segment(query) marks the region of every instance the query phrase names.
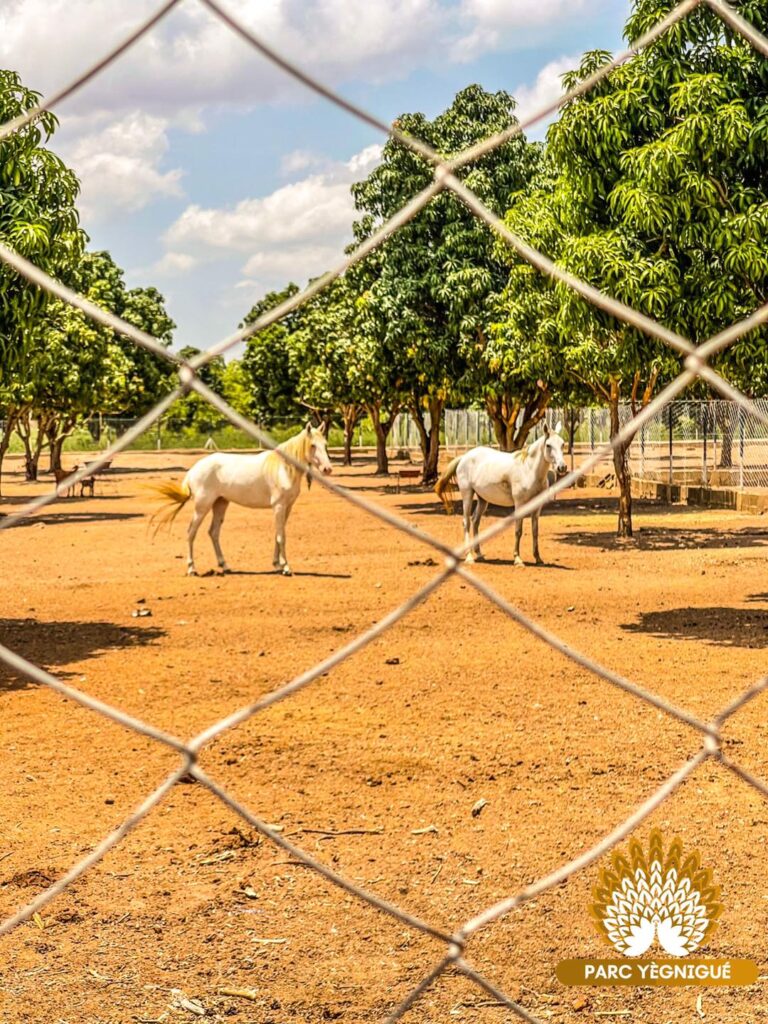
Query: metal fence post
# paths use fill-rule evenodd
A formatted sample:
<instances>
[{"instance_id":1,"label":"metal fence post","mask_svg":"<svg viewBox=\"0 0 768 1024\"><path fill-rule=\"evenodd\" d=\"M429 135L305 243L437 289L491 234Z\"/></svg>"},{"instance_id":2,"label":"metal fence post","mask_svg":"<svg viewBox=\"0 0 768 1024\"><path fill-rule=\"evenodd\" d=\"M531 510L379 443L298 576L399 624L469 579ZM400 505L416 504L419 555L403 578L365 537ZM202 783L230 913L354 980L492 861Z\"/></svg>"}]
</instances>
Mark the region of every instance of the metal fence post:
<instances>
[{"instance_id":1,"label":"metal fence post","mask_svg":"<svg viewBox=\"0 0 768 1024\"><path fill-rule=\"evenodd\" d=\"M702 403L701 412L703 438L702 459L702 471L701 476L703 485L707 485L708 479L707 452L709 407L706 401Z\"/></svg>"},{"instance_id":2,"label":"metal fence post","mask_svg":"<svg viewBox=\"0 0 768 1024\"><path fill-rule=\"evenodd\" d=\"M645 467L645 452L646 430L645 422L641 427L640 438L640 469L639 471L640 479L644 479L645 475L644 471Z\"/></svg>"},{"instance_id":3,"label":"metal fence post","mask_svg":"<svg viewBox=\"0 0 768 1024\"><path fill-rule=\"evenodd\" d=\"M744 490L744 468L745 432L744 428L745 414L743 408L739 405L738 410L739 440L739 490Z\"/></svg>"},{"instance_id":4,"label":"metal fence post","mask_svg":"<svg viewBox=\"0 0 768 1024\"><path fill-rule=\"evenodd\" d=\"M668 407L668 470L669 482L670 488L673 483L673 460L674 456L673 449L673 415L672 406L671 403Z\"/></svg>"}]
</instances>

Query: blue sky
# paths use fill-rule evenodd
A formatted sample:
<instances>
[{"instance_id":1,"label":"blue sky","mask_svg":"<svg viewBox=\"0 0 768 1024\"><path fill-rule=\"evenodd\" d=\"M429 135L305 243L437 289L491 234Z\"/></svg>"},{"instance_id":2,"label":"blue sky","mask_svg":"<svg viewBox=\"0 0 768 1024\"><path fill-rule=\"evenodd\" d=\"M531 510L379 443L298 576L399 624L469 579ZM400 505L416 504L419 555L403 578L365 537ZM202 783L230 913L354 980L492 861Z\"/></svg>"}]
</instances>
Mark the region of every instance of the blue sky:
<instances>
[{"instance_id":1,"label":"blue sky","mask_svg":"<svg viewBox=\"0 0 768 1024\"><path fill-rule=\"evenodd\" d=\"M381 139L378 133L299 86L234 37L195 0L185 0L149 38L57 110L62 124L52 144L81 176L83 223L95 248L108 248L132 284L154 284L163 292L178 327L174 344L204 347L231 332L258 297L292 279L301 285L334 263L348 240L352 213L347 186L374 167ZM420 110L433 117L468 83L511 91L529 112L557 95L559 76L588 48L619 49L629 0L334 0L227 0L226 7L268 42L388 123L403 111ZM28 84L46 93L56 88L121 38L156 6L160 0L1 0L0 5L0 65L20 71Z\"/></svg>"}]
</instances>

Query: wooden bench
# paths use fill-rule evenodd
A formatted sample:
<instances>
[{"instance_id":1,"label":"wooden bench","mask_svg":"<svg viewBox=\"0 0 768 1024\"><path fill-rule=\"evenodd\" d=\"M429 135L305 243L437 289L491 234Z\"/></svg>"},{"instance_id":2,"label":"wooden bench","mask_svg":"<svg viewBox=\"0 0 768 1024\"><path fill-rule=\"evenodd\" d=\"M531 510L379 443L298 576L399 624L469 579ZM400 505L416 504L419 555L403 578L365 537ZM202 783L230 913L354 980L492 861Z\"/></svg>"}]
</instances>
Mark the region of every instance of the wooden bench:
<instances>
[{"instance_id":1,"label":"wooden bench","mask_svg":"<svg viewBox=\"0 0 768 1024\"><path fill-rule=\"evenodd\" d=\"M85 478L80 481L80 496L83 497L86 490L90 491L91 496L95 496L95 484L96 478L105 475L110 469L113 461L109 460L102 465L91 475ZM76 469L87 468L95 464L93 460L83 462L81 467L79 464Z\"/></svg>"},{"instance_id":2,"label":"wooden bench","mask_svg":"<svg viewBox=\"0 0 768 1024\"><path fill-rule=\"evenodd\" d=\"M397 470L397 476L396 493L400 493L402 480L407 479L420 479L422 475L422 469L415 467L411 468L408 468Z\"/></svg>"}]
</instances>

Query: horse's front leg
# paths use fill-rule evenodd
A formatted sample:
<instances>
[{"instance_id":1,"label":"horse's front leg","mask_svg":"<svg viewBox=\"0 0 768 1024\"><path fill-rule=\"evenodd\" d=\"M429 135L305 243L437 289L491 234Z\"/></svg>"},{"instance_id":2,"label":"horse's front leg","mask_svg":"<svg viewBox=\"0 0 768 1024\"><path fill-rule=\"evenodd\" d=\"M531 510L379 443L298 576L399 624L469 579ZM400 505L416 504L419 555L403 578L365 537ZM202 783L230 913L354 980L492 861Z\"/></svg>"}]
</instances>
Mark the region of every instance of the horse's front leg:
<instances>
[{"instance_id":1,"label":"horse's front leg","mask_svg":"<svg viewBox=\"0 0 768 1024\"><path fill-rule=\"evenodd\" d=\"M287 519L290 511L290 505L283 502L279 502L274 506L275 526L275 548L273 562L274 567L282 572L282 574L288 576L292 575L292 571L287 561L286 548L286 540L285 536Z\"/></svg>"},{"instance_id":2,"label":"horse's front leg","mask_svg":"<svg viewBox=\"0 0 768 1024\"><path fill-rule=\"evenodd\" d=\"M523 530L523 519L518 519L515 523L515 540L513 561L515 566L524 566L525 564L520 555L520 546Z\"/></svg>"},{"instance_id":3,"label":"horse's front leg","mask_svg":"<svg viewBox=\"0 0 768 1024\"><path fill-rule=\"evenodd\" d=\"M540 554L539 547L539 517L540 513L538 511L531 514L531 522L533 542L533 553L536 565L542 565L543 561Z\"/></svg>"},{"instance_id":4,"label":"horse's front leg","mask_svg":"<svg viewBox=\"0 0 768 1024\"><path fill-rule=\"evenodd\" d=\"M477 540L480 530L480 522L488 507L488 502L478 496L472 516L472 524L474 544L475 557L478 562L484 560L484 556L480 550L480 546Z\"/></svg>"}]
</instances>

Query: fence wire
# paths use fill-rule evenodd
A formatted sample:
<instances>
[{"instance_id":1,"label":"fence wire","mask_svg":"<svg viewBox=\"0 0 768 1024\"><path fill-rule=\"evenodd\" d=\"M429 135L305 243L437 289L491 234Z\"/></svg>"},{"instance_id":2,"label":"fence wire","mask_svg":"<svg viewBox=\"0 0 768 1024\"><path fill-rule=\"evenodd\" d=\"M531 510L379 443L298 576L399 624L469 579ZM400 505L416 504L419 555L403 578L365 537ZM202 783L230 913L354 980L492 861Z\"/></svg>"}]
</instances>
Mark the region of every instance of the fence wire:
<instances>
[{"instance_id":1,"label":"fence wire","mask_svg":"<svg viewBox=\"0 0 768 1024\"><path fill-rule=\"evenodd\" d=\"M540 1024L539 1019L512 999L465 959L466 946L478 931L590 865L628 835L706 761L713 759L768 799L768 784L722 753L722 728L730 717L768 688L767 677L737 696L709 723L617 674L536 623L461 564L467 547L453 548L354 493L342 489L322 475L284 455L325 488L442 555L444 568L396 609L313 668L185 741L73 688L11 650L0 645L0 659L13 670L126 727L178 752L181 762L117 827L65 874L0 924L0 936L28 919L97 863L153 810L182 777L189 774L272 843L332 883L412 929L428 935L443 947L441 956L388 1017L398 1021L447 970L458 972L530 1024ZM280 835L197 764L200 749L219 735L306 686L366 646L411 611L452 576L458 576L509 617L551 647L605 681L692 728L691 754L632 814L585 852L447 933L347 879ZM435 181L336 267L288 301L188 362L168 351L155 339L77 295L1 244L0 259L24 277L177 366L180 385L73 478L85 479L154 424L178 397L194 390L230 421L267 448L277 447L268 435L229 406L199 378L196 371L215 356L293 310L378 246L386 237L418 213L439 192L448 188L535 268L569 286L612 315L664 342L683 356L683 370L646 408L623 424L618 436L596 447L579 466L547 490L483 532L481 541L498 535L572 485L640 429L650 431L669 403L699 376L764 429L768 424L768 407L754 404L710 368L707 359L768 319L768 303L696 348L691 342L563 270L518 238L454 175L456 170L484 155L601 81L610 71L665 33L670 27L699 7L706 6L768 57L768 40L724 0L684 0L625 52L602 66L562 97L519 124L445 161L421 141L403 134L344 98L271 48L215 0L197 0L262 55L321 96L403 144L434 164ZM41 105L0 127L0 140L23 127L64 97L70 96L126 52L180 2L167 0L120 44ZM61 486L0 521L0 529L11 528L57 498L65 489Z\"/></svg>"}]
</instances>

